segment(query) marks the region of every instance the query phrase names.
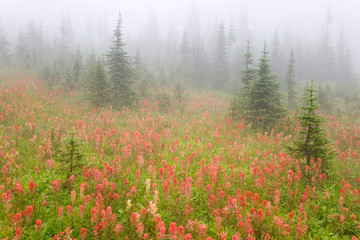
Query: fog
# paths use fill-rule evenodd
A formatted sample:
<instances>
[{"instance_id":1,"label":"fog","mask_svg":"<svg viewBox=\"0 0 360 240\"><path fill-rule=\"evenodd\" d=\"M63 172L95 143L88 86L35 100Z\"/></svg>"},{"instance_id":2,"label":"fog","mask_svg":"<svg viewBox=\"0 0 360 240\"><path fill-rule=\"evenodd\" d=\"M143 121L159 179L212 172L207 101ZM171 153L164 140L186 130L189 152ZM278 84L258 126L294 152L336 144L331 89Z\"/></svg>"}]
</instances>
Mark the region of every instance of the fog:
<instances>
[{"instance_id":1,"label":"fog","mask_svg":"<svg viewBox=\"0 0 360 240\"><path fill-rule=\"evenodd\" d=\"M126 48L130 55L135 55L138 50L149 66L156 69L168 62L164 56L171 54L164 49L167 43L178 49L182 38L185 32L190 44L200 43L204 45L206 53L210 56L219 26L223 22L226 32L233 31L236 38L233 46L228 49L228 58L236 59L237 52L241 53L247 39L251 39L255 57L259 54L265 40L268 44L270 53L277 32L284 59L288 59L286 51L309 45L307 52L312 51L321 44L324 31L328 27L329 44L335 52L342 32L344 39L344 43L349 50L354 74L359 75L360 48L358 43L360 42L360 1L354 0L245 0L135 0L128 1L120 0L66 0L58 1L36 0L1 0L0 17L0 28L10 43L11 52L14 52L19 32L24 31L29 21L34 21L40 28L45 39L50 42L60 35L60 24L64 16L68 17L74 33L73 50L77 42L84 53L89 52L91 48L99 54L105 53L109 47L113 30L120 12L122 14L124 39ZM98 38L94 44L90 43L89 37L89 31L93 31L94 36ZM98 27L102 31L99 36ZM317 76L305 75L310 78Z\"/></svg>"}]
</instances>

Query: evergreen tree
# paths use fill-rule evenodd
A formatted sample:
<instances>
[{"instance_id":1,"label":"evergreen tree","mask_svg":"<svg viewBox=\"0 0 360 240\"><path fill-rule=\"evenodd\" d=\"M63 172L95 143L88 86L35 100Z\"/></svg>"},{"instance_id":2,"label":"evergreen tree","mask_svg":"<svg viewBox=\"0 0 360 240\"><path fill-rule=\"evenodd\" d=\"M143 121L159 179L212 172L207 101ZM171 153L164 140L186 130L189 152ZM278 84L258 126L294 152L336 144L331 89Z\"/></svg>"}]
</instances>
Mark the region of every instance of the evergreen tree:
<instances>
[{"instance_id":1,"label":"evergreen tree","mask_svg":"<svg viewBox=\"0 0 360 240\"><path fill-rule=\"evenodd\" d=\"M111 88L109 82L108 82L106 73L102 63L100 59L98 59L95 64L93 69L90 69L90 75L92 74L91 78L89 79L88 88L88 98L91 103L95 106L98 107L102 107L109 103L110 101L111 92Z\"/></svg>"},{"instance_id":2,"label":"evergreen tree","mask_svg":"<svg viewBox=\"0 0 360 240\"><path fill-rule=\"evenodd\" d=\"M246 49L243 60L244 69L241 72L241 76L242 86L240 90L234 97L232 100L230 108L231 113L232 117L239 118L245 111L248 104L249 94L249 89L252 82L256 77L256 70L253 66L253 60L250 43L250 41L248 38Z\"/></svg>"},{"instance_id":3,"label":"evergreen tree","mask_svg":"<svg viewBox=\"0 0 360 240\"><path fill-rule=\"evenodd\" d=\"M236 42L236 37L234 27L232 23L231 22L229 29L227 37L228 41L227 41L229 52L232 52L232 48L233 46Z\"/></svg>"},{"instance_id":4,"label":"evergreen tree","mask_svg":"<svg viewBox=\"0 0 360 240\"><path fill-rule=\"evenodd\" d=\"M182 40L180 44L180 49L179 49L181 57L181 64L178 65L177 68L176 74L178 78L188 79L190 78L190 74L191 64L190 65L191 57L191 48L189 42L188 43L186 32L184 32L183 35Z\"/></svg>"},{"instance_id":5,"label":"evergreen tree","mask_svg":"<svg viewBox=\"0 0 360 240\"><path fill-rule=\"evenodd\" d=\"M214 71L215 71L214 87L219 88L224 88L224 85L227 83L228 79L227 57L226 46L227 46L226 42L225 29L223 22L222 21L219 27L217 39L217 46L216 50Z\"/></svg>"},{"instance_id":6,"label":"evergreen tree","mask_svg":"<svg viewBox=\"0 0 360 240\"><path fill-rule=\"evenodd\" d=\"M95 51L91 51L86 61L85 70L85 74L83 76L82 82L84 85L90 82L94 75L94 70L97 62L97 58L95 53L93 52Z\"/></svg>"},{"instance_id":7,"label":"evergreen tree","mask_svg":"<svg viewBox=\"0 0 360 240\"><path fill-rule=\"evenodd\" d=\"M177 80L175 83L174 90L175 100L179 103L181 104L184 100L184 86L182 82L183 81Z\"/></svg>"},{"instance_id":8,"label":"evergreen tree","mask_svg":"<svg viewBox=\"0 0 360 240\"><path fill-rule=\"evenodd\" d=\"M285 115L285 111L280 90L280 85L278 81L276 76L271 75L271 67L269 63L268 53L266 49L266 44L264 44L264 48L262 52L262 56L259 61L258 67L257 78L253 80L249 88L249 95L247 101L247 106L246 113L247 120L252 122L256 122L256 126L265 129L275 124L277 120L281 119Z\"/></svg>"},{"instance_id":9,"label":"evergreen tree","mask_svg":"<svg viewBox=\"0 0 360 240\"><path fill-rule=\"evenodd\" d=\"M0 62L8 62L9 60L8 51L9 53L9 43L3 35L1 37L1 31L0 33Z\"/></svg>"},{"instance_id":10,"label":"evergreen tree","mask_svg":"<svg viewBox=\"0 0 360 240\"><path fill-rule=\"evenodd\" d=\"M289 108L293 108L295 105L295 83L296 85L295 78L295 55L293 49L290 54L290 57L287 69L285 81L287 93L288 106Z\"/></svg>"},{"instance_id":11,"label":"evergreen tree","mask_svg":"<svg viewBox=\"0 0 360 240\"><path fill-rule=\"evenodd\" d=\"M60 51L58 54L64 58L67 59L71 57L71 50L74 45L75 34L74 33L72 25L71 18L69 14L64 15L66 14L63 13L62 18L60 24L60 36L59 47Z\"/></svg>"},{"instance_id":12,"label":"evergreen tree","mask_svg":"<svg viewBox=\"0 0 360 240\"><path fill-rule=\"evenodd\" d=\"M43 65L42 69L39 75L40 75L41 79L45 80L48 83L48 85L51 80L52 74L52 70L50 65L49 62L45 62Z\"/></svg>"},{"instance_id":13,"label":"evergreen tree","mask_svg":"<svg viewBox=\"0 0 360 240\"><path fill-rule=\"evenodd\" d=\"M305 103L303 107L301 107L302 113L297 116L301 124L302 128L299 133L298 137L293 141L292 146L286 146L287 149L296 157L300 159L306 159L306 165L310 166L311 159L316 161L319 157L322 161L321 165L323 170L325 171L330 168L329 161L333 155L329 152L330 140L326 136L324 129L320 128L325 120L322 116L318 115L315 111L319 106L317 103L317 98L315 95L315 91L313 88L313 82L312 80L310 88L307 89L307 94L304 98Z\"/></svg>"},{"instance_id":14,"label":"evergreen tree","mask_svg":"<svg viewBox=\"0 0 360 240\"><path fill-rule=\"evenodd\" d=\"M196 87L202 88L206 86L206 82L208 85L208 81L209 71L207 59L204 49L201 42L199 42L196 46L194 50L194 57L192 63L192 70L191 74L192 78L192 81Z\"/></svg>"},{"instance_id":15,"label":"evergreen tree","mask_svg":"<svg viewBox=\"0 0 360 240\"><path fill-rule=\"evenodd\" d=\"M137 48L136 54L134 60L134 68L136 76L136 78L139 84L138 85L137 89L141 98L144 98L148 96L150 92L151 82L150 84L151 75L143 61L140 55L139 49Z\"/></svg>"},{"instance_id":16,"label":"evergreen tree","mask_svg":"<svg viewBox=\"0 0 360 240\"><path fill-rule=\"evenodd\" d=\"M339 37L339 39L337 45L337 74L338 80L340 80L341 84L348 83L353 83L353 72L351 58L350 51L348 47L346 45L344 38L344 34L342 30L341 31Z\"/></svg>"},{"instance_id":17,"label":"evergreen tree","mask_svg":"<svg viewBox=\"0 0 360 240\"><path fill-rule=\"evenodd\" d=\"M20 29L18 36L18 38L16 46L16 51L17 61L20 65L25 67L25 69L26 71L29 67L29 49L26 41L26 37L23 31L21 30Z\"/></svg>"},{"instance_id":18,"label":"evergreen tree","mask_svg":"<svg viewBox=\"0 0 360 240\"><path fill-rule=\"evenodd\" d=\"M183 35L180 47L181 61L183 67L187 67L189 64L190 46L190 45L187 39L186 32L184 32Z\"/></svg>"},{"instance_id":19,"label":"evergreen tree","mask_svg":"<svg viewBox=\"0 0 360 240\"><path fill-rule=\"evenodd\" d=\"M120 106L130 106L134 99L135 95L131 85L132 85L133 81L133 72L131 67L130 60L128 55L124 49L124 45L122 37L122 20L120 14L115 30L113 32L113 39L112 46L110 51L107 55L108 59L109 69L110 78L112 82L114 91L114 104Z\"/></svg>"},{"instance_id":20,"label":"evergreen tree","mask_svg":"<svg viewBox=\"0 0 360 240\"><path fill-rule=\"evenodd\" d=\"M137 77L139 78L142 73L144 69L144 65L142 60L140 54L139 48L137 48L136 53L134 60L134 65Z\"/></svg>"},{"instance_id":21,"label":"evergreen tree","mask_svg":"<svg viewBox=\"0 0 360 240\"><path fill-rule=\"evenodd\" d=\"M326 23L323 32L322 32L320 45L318 49L318 55L316 61L316 68L314 73L318 75L319 80L327 81L331 80L335 80L336 76L336 63L335 61L336 57L334 49L332 43L331 38L332 40L331 33L331 27L333 19L331 5L329 0L328 4L326 16Z\"/></svg>"},{"instance_id":22,"label":"evergreen tree","mask_svg":"<svg viewBox=\"0 0 360 240\"><path fill-rule=\"evenodd\" d=\"M272 41L271 57L271 61L272 63L271 68L274 73L278 76L280 76L281 75L283 71L282 70L283 63L281 57L281 44L279 39L279 35L277 31L274 34L273 43Z\"/></svg>"},{"instance_id":23,"label":"evergreen tree","mask_svg":"<svg viewBox=\"0 0 360 240\"><path fill-rule=\"evenodd\" d=\"M65 78L65 83L66 87L67 87L73 90L75 86L74 85L72 72L70 71L69 66L66 71Z\"/></svg>"},{"instance_id":24,"label":"evergreen tree","mask_svg":"<svg viewBox=\"0 0 360 240\"><path fill-rule=\"evenodd\" d=\"M79 139L75 137L75 132L71 130L71 136L63 139L64 143L64 146L60 150L56 157L58 161L63 163L62 170L67 173L67 178L69 178L72 174L77 173L78 173L79 169L84 165L82 161L83 157L81 149L82 145Z\"/></svg>"},{"instance_id":25,"label":"evergreen tree","mask_svg":"<svg viewBox=\"0 0 360 240\"><path fill-rule=\"evenodd\" d=\"M82 70L82 58L80 48L78 43L76 51L74 64L73 67L73 74L75 83L78 83L79 81Z\"/></svg>"},{"instance_id":26,"label":"evergreen tree","mask_svg":"<svg viewBox=\"0 0 360 240\"><path fill-rule=\"evenodd\" d=\"M324 88L320 83L319 87L318 94L318 99L319 109L324 112L327 113L331 113L333 109L334 105L334 101L333 100L335 97L328 83ZM347 95L346 95L345 98L349 96ZM347 105L346 108L348 107Z\"/></svg>"},{"instance_id":27,"label":"evergreen tree","mask_svg":"<svg viewBox=\"0 0 360 240\"><path fill-rule=\"evenodd\" d=\"M244 68L241 72L241 79L244 86L248 87L256 75L256 71L253 67L253 58L251 50L250 40L248 38L246 49L246 53L245 51L243 63L244 63Z\"/></svg>"}]
</instances>

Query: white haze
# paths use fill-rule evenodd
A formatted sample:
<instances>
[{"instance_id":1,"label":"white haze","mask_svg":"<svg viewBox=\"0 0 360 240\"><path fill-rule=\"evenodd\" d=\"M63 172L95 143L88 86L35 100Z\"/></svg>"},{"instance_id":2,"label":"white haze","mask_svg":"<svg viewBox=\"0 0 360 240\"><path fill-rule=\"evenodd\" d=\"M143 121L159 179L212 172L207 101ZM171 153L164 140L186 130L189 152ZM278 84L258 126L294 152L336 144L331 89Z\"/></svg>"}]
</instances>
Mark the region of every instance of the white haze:
<instances>
[{"instance_id":1,"label":"white haze","mask_svg":"<svg viewBox=\"0 0 360 240\"><path fill-rule=\"evenodd\" d=\"M256 33L258 40L270 40L276 30L280 35L293 34L309 41L315 41L320 40L321 32L325 25L325 18L328 4L328 0L200 0L79 0L0 0L0 26L11 40L16 40L20 27L24 27L31 18L37 23L41 23L44 33L53 34L57 31L63 14L69 14L77 37L77 41L83 40L87 21L91 18L94 23L103 18L107 23L110 32L113 28L120 11L122 15L125 39L137 38L147 22L150 15L156 16L160 34L165 38L170 22L174 23L175 30L180 36L186 24L186 20L191 9L196 9L199 18L202 31L206 31L206 26L223 20L227 25L231 23L236 27L240 20L242 11L248 14L249 29ZM351 50L354 70L359 74L360 50L360 0L331 0L330 4L332 8L333 25L331 25L332 43L335 47L339 32L343 29L346 41Z\"/></svg>"}]
</instances>

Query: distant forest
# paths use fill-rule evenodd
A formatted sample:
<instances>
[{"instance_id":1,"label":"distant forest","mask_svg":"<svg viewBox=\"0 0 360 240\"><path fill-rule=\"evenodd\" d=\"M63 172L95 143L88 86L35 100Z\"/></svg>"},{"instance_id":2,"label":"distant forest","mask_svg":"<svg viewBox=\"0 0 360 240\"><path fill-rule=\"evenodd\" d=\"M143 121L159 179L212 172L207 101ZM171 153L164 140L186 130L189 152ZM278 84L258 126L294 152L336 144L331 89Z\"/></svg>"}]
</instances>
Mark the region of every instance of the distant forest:
<instances>
[{"instance_id":1,"label":"distant forest","mask_svg":"<svg viewBox=\"0 0 360 240\"><path fill-rule=\"evenodd\" d=\"M287 68L292 52L297 83L307 82L312 79L321 84L353 84L355 79L352 66L351 50L347 44L345 37L346 33L341 29L334 29L331 8L329 4L327 13L323 18L323 27L319 29L317 39L305 39L294 32L274 32L267 40L253 32L249 28L249 22L246 11L242 11L238 19L228 23L218 20L201 25L196 8L191 9L187 15L187 20L183 31L177 31L176 22L169 23L168 31L164 34L159 33L159 24L155 15L150 14L142 30L138 35L126 36L127 29L122 30L124 34L123 38L124 48L130 57L130 62L139 74L136 78L145 78L155 86L181 81L189 87L223 90L232 93L236 92L241 86L240 73L245 67L244 56L248 46L257 61L265 40L268 48L272 72L277 76L284 89ZM73 28L72 17L68 14L63 14L57 28L50 32L44 32L40 23L31 19L18 30L18 35L16 41L10 41L5 30L0 25L0 64L4 67L16 67L28 72L36 72L40 77L55 82L67 81L80 82L86 76L85 72L87 59L93 53L101 57L105 66L107 60L105 56L110 50L115 23L108 23L106 17L97 22L89 19L84 27L86 36L79 36Z\"/></svg>"}]
</instances>

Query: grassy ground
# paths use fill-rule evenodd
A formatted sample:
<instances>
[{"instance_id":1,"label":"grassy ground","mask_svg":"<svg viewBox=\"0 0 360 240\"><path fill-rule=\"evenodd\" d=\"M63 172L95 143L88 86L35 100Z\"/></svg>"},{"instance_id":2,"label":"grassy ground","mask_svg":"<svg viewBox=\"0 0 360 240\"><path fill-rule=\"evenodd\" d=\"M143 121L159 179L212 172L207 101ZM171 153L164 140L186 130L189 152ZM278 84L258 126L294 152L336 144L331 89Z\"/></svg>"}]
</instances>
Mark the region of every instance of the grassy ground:
<instances>
[{"instance_id":1,"label":"grassy ground","mask_svg":"<svg viewBox=\"0 0 360 240\"><path fill-rule=\"evenodd\" d=\"M169 110L161 109L156 101L144 100L136 110L95 109L80 99L82 94L67 89L51 92L36 77L10 73L1 75L0 106L0 189L2 200L0 207L0 238L31 239L264 239L358 239L360 231L360 173L359 169L360 127L356 116L346 116L346 122L329 115L326 127L336 152L331 174L323 174L320 161L315 159L307 169L301 160L291 158L284 150L283 145L296 136L300 127L295 121L284 121L269 133L258 133L242 122L235 122L225 116L229 103L227 99L204 94L186 93L187 103L185 107L173 104Z\"/></svg>"}]
</instances>

